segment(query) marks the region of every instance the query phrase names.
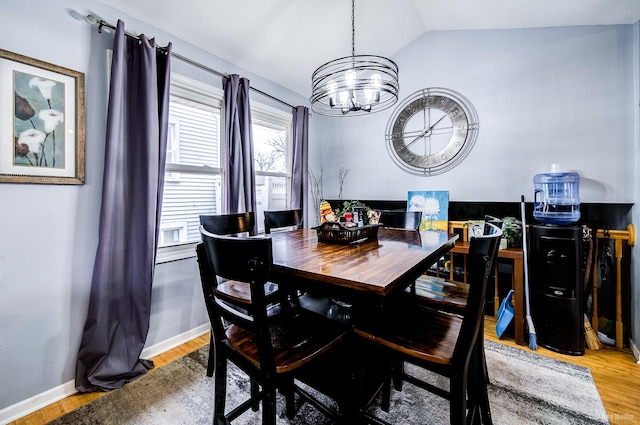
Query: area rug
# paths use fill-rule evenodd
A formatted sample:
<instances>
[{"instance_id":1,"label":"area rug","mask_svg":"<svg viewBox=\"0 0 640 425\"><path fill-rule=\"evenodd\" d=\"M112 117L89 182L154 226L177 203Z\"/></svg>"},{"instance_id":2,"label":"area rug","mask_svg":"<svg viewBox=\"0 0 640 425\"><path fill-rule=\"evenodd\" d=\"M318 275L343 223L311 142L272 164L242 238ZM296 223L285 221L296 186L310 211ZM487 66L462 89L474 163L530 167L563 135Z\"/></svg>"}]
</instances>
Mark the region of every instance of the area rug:
<instances>
[{"instance_id":1,"label":"area rug","mask_svg":"<svg viewBox=\"0 0 640 425\"><path fill-rule=\"evenodd\" d=\"M609 420L589 370L585 368L493 342L485 341L487 363L490 378L489 395L494 425L531 424L567 425L572 424L609 424ZM204 347L148 374L53 421L51 425L145 425L208 424L212 423L213 399L213 379L205 376L209 347ZM392 424L414 425L449 425L448 402L406 383L401 391L392 391L391 413L384 413L375 403L371 412ZM296 417L289 422L284 413L284 399L278 395L277 423L282 425L325 424L327 418L306 403L301 406ZM228 385L227 404L228 410L245 398L249 391L248 379L231 364L229 370L233 383ZM260 414L249 411L238 418L233 424L260 425ZM441 378L426 376L427 372L414 370L434 382ZM446 387L447 382L439 382Z\"/></svg>"}]
</instances>

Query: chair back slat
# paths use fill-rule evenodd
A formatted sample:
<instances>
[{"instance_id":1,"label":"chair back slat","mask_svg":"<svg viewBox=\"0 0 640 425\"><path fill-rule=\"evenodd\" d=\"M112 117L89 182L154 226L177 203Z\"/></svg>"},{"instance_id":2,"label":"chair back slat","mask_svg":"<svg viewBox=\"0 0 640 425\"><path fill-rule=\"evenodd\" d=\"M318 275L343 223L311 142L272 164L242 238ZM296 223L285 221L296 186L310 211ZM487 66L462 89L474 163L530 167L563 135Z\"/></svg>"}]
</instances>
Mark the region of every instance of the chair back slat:
<instances>
[{"instance_id":1,"label":"chair back slat","mask_svg":"<svg viewBox=\"0 0 640 425\"><path fill-rule=\"evenodd\" d=\"M200 223L204 228L208 232L219 235L234 235L244 233L253 234L255 223L255 216L254 212L247 212L243 213L218 215L200 215Z\"/></svg>"},{"instance_id":2,"label":"chair back slat","mask_svg":"<svg viewBox=\"0 0 640 425\"><path fill-rule=\"evenodd\" d=\"M264 211L264 217L265 233L270 234L272 230L280 228L289 227L297 229L303 228L303 213L302 209L294 209L292 210L270 211Z\"/></svg>"},{"instance_id":3,"label":"chair back slat","mask_svg":"<svg viewBox=\"0 0 640 425\"><path fill-rule=\"evenodd\" d=\"M485 215L485 222L483 231L483 235L486 236L495 234L497 231L502 229L503 220L493 216L489 215ZM488 254L490 258L490 262L492 270L495 268L495 264L497 260L500 245L501 235L497 240L497 244L492 240L489 250Z\"/></svg>"},{"instance_id":4,"label":"chair back slat","mask_svg":"<svg viewBox=\"0 0 640 425\"><path fill-rule=\"evenodd\" d=\"M206 251L210 262L211 268L216 275L228 279L250 283L259 282L266 283L272 267L272 243L270 238L257 237L247 238L240 238L214 234L206 231L201 225L201 232Z\"/></svg>"},{"instance_id":5,"label":"chair back slat","mask_svg":"<svg viewBox=\"0 0 640 425\"><path fill-rule=\"evenodd\" d=\"M485 215L484 220L485 223L490 223L499 228L502 229L503 221L503 220L494 216L489 215ZM486 226L485 225L484 233L486 234L490 231L488 227Z\"/></svg>"},{"instance_id":6,"label":"chair back slat","mask_svg":"<svg viewBox=\"0 0 640 425\"><path fill-rule=\"evenodd\" d=\"M382 227L391 228L413 230L418 230L421 221L422 213L419 211L381 211L379 221L382 225Z\"/></svg>"}]
</instances>

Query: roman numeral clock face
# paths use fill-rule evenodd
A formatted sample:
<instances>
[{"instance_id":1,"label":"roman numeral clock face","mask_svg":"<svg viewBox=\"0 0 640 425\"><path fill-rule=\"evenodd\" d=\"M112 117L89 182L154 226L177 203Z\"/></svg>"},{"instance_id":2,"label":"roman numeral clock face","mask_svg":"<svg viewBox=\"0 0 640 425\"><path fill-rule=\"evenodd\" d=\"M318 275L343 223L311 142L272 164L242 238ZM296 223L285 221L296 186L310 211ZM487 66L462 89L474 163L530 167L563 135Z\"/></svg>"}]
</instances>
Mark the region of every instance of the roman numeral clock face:
<instances>
[{"instance_id":1,"label":"roman numeral clock face","mask_svg":"<svg viewBox=\"0 0 640 425\"><path fill-rule=\"evenodd\" d=\"M427 88L414 93L402 102L393 113L388 123L386 133L386 143L390 154L395 163L407 172L424 176L429 176L444 173L455 166L466 157L476 140L479 126L476 111L468 100L460 94L444 88Z\"/></svg>"}]
</instances>

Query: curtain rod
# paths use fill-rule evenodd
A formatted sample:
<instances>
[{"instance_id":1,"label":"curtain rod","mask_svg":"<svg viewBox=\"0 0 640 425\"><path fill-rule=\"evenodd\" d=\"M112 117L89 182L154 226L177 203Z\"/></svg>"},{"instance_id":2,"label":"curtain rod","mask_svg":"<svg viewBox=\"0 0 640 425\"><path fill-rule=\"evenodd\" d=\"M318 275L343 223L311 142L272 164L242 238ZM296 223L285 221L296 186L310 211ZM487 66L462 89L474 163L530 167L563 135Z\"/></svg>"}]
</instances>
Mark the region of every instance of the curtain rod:
<instances>
[{"instance_id":1,"label":"curtain rod","mask_svg":"<svg viewBox=\"0 0 640 425\"><path fill-rule=\"evenodd\" d=\"M171 55L177 59L196 67L216 75L222 78L229 78L229 75L209 67L172 51ZM98 32L102 34L102 28L105 27L116 30L115 26L103 20L96 17L95 15L90 14L86 16L86 20L90 23L98 26ZM295 107L288 103L251 86L250 89L264 96L289 107L293 109ZM125 31L125 34L129 37L140 40L140 36ZM166 50L166 47L158 46L155 48L161 50Z\"/></svg>"}]
</instances>

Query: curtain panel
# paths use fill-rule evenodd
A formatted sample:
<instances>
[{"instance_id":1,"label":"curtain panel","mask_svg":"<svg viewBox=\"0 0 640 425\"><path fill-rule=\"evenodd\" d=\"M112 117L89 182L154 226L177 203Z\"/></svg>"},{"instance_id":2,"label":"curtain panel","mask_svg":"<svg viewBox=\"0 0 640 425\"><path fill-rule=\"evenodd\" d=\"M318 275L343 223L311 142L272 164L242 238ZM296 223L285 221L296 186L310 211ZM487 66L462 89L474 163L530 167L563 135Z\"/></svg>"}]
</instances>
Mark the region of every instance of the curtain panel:
<instances>
[{"instance_id":1,"label":"curtain panel","mask_svg":"<svg viewBox=\"0 0 640 425\"><path fill-rule=\"evenodd\" d=\"M291 195L290 209L302 209L305 223L309 223L308 216L308 186L308 108L303 106L298 106L293 109L293 131L292 164Z\"/></svg>"},{"instance_id":2,"label":"curtain panel","mask_svg":"<svg viewBox=\"0 0 640 425\"><path fill-rule=\"evenodd\" d=\"M168 122L171 44L164 50L156 48L155 41L142 35L139 40L126 36L123 21L118 21L114 42L105 147L105 160L99 230L99 240L94 266L88 312L79 349L76 371L76 388L82 392L117 389L154 367L152 361L140 359L149 328L152 284L162 202Z\"/></svg>"},{"instance_id":3,"label":"curtain panel","mask_svg":"<svg viewBox=\"0 0 640 425\"><path fill-rule=\"evenodd\" d=\"M249 95L250 83L248 79L233 74L224 79L225 133L225 155L224 159L226 172L224 181L225 187L226 213L256 212L256 202L252 124ZM258 233L257 222L251 234L254 235Z\"/></svg>"}]
</instances>

